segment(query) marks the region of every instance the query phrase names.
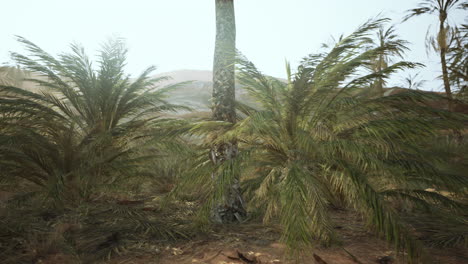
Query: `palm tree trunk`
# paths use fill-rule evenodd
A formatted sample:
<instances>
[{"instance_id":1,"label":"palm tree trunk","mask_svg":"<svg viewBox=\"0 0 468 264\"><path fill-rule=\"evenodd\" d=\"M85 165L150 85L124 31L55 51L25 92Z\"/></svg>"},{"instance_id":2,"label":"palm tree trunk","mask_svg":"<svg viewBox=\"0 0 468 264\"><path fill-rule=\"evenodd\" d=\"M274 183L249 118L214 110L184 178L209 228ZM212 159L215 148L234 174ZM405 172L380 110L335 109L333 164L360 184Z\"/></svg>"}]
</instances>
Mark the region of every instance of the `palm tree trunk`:
<instances>
[{"instance_id":1,"label":"palm tree trunk","mask_svg":"<svg viewBox=\"0 0 468 264\"><path fill-rule=\"evenodd\" d=\"M379 77L376 84L376 94L379 96L383 96L383 78L381 77ZM378 72L381 72L382 70L383 59L383 55L379 55L378 68Z\"/></svg>"},{"instance_id":2,"label":"palm tree trunk","mask_svg":"<svg viewBox=\"0 0 468 264\"><path fill-rule=\"evenodd\" d=\"M214 120L236 123L235 100L235 68L234 68L236 32L234 6L233 0L215 0L216 16L216 37L213 70L213 103L212 112ZM216 205L212 212L214 221L223 223L228 222L241 221L246 215L244 204L241 194L239 176L237 174L224 195L224 200ZM235 158L237 154L237 143L231 142L212 146L210 157L214 164L219 164ZM213 180L219 184L218 176L213 174Z\"/></svg>"},{"instance_id":3,"label":"palm tree trunk","mask_svg":"<svg viewBox=\"0 0 468 264\"><path fill-rule=\"evenodd\" d=\"M450 100L452 100L452 96L451 89L449 81L448 74L446 59L446 52L444 48L441 48L440 54L441 60L442 71L444 86L447 97L449 99L449 110L451 110L452 106L451 108L452 103Z\"/></svg>"},{"instance_id":4,"label":"palm tree trunk","mask_svg":"<svg viewBox=\"0 0 468 264\"><path fill-rule=\"evenodd\" d=\"M216 0L216 35L213 70L213 117L215 120L226 121L234 123L236 122L235 108L235 87L234 66L235 50L236 34L234 10L233 0Z\"/></svg>"},{"instance_id":5,"label":"palm tree trunk","mask_svg":"<svg viewBox=\"0 0 468 264\"><path fill-rule=\"evenodd\" d=\"M447 32L445 32L444 24L447 16L445 12L441 12L440 17L440 23L438 40L439 44L440 52L441 65L442 69L442 74L445 92L448 99L448 106L449 110L452 110L452 96L451 89L449 81L447 66L446 59L446 55L447 45L446 36Z\"/></svg>"}]
</instances>

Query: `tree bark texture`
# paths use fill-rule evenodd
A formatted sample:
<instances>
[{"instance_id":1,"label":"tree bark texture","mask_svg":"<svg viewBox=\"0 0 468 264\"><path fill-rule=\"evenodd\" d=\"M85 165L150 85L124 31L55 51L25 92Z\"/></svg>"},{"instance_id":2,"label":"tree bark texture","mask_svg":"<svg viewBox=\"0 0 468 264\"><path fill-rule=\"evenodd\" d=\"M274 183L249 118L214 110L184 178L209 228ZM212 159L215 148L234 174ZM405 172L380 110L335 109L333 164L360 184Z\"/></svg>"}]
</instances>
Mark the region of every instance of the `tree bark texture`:
<instances>
[{"instance_id":1,"label":"tree bark texture","mask_svg":"<svg viewBox=\"0 0 468 264\"><path fill-rule=\"evenodd\" d=\"M213 119L221 121L228 121L234 123L236 122L235 105L235 67L234 63L235 55L236 30L235 25L234 7L233 0L216 0L216 34L214 58L213 71Z\"/></svg>"},{"instance_id":2,"label":"tree bark texture","mask_svg":"<svg viewBox=\"0 0 468 264\"><path fill-rule=\"evenodd\" d=\"M445 91L448 99L448 106L449 110L452 110L452 95L451 90L448 73L447 66L446 58L447 46L446 35L447 33L444 26L445 21L447 17L447 13L444 11L442 11L439 16L440 22L439 31L438 42L440 50L440 55L442 71L442 75L444 86Z\"/></svg>"},{"instance_id":3,"label":"tree bark texture","mask_svg":"<svg viewBox=\"0 0 468 264\"><path fill-rule=\"evenodd\" d=\"M213 80L212 109L213 119L219 121L236 122L235 100L235 50L236 35L234 5L233 0L215 0L216 16L216 36L213 69ZM246 212L241 194L239 175L237 174L224 195L224 199L214 206L212 213L213 221L223 223L241 221L246 217ZM236 142L213 145L210 154L210 158L214 164L218 165L236 157L238 150ZM216 184L220 184L219 175L213 174L212 177Z\"/></svg>"}]
</instances>

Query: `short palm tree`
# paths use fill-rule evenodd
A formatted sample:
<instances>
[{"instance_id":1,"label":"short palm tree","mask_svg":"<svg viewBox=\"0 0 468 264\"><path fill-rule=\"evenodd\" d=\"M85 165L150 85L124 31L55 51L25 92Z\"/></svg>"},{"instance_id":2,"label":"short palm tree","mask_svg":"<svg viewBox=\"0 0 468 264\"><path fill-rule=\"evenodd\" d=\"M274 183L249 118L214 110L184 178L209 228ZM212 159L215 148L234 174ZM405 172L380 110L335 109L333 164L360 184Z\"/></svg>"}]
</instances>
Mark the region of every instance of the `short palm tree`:
<instances>
[{"instance_id":1,"label":"short palm tree","mask_svg":"<svg viewBox=\"0 0 468 264\"><path fill-rule=\"evenodd\" d=\"M283 240L294 250L299 250L317 241L329 243L336 237L330 214L330 206L349 206L360 212L367 220L371 228L411 254L417 255L414 242L409 235L404 221L400 218L391 205L392 200L406 200L430 206L443 203L459 208L457 203L439 194L425 191L428 185L435 185L455 192L468 185L467 178L438 171L434 166L437 159L424 151L424 145L436 134L438 129L456 126L456 122L451 122L449 113L434 110L424 104L434 96L415 91L384 97L372 98L360 95L360 91L380 77L405 68L411 68L419 65L408 62L398 62L384 69L379 74L359 74L381 55L381 48L368 48L372 44L369 37L385 20L381 19L367 22L350 35L341 39L330 51L306 57L294 75L288 68L288 83L283 82L260 73L253 64L244 58L240 59L239 79L259 106L253 107L238 103L243 117L236 125L219 122L201 122L192 129L192 133L209 133L208 142L223 142L235 140L239 143L240 153L236 159L214 167L206 160L207 154L200 155L197 165L185 183L203 184L207 201L223 199L219 185L210 184L207 171L215 170L221 176L220 180L228 184L241 173L247 201L251 209L262 212L264 222L278 218L283 229Z\"/></svg>"},{"instance_id":2,"label":"short palm tree","mask_svg":"<svg viewBox=\"0 0 468 264\"><path fill-rule=\"evenodd\" d=\"M402 79L402 83L400 86L400 87L408 89L419 90L424 86L427 81L419 79L419 73L414 74L416 75L412 75L410 74L406 77Z\"/></svg>"},{"instance_id":3,"label":"short palm tree","mask_svg":"<svg viewBox=\"0 0 468 264\"><path fill-rule=\"evenodd\" d=\"M99 67L96 71L83 48L77 45L71 45L72 53L63 54L56 59L25 38L17 38L31 54L29 56L13 53L13 58L26 70L39 75L40 77L28 80L39 84L40 92L34 92L12 86L0 86L0 122L2 126L0 133L0 166L3 177L20 177L46 189L60 202L67 198L76 201L90 196L93 189L105 186L126 179L136 172L141 175L153 173L149 166L154 160L155 155L161 154L161 147L170 142L161 140L161 136L170 134L166 129L173 121L162 118L161 113L179 108L165 101L165 93L176 86L157 88L156 83L164 78L153 79L149 76L155 67L150 67L133 81L124 72L126 50L121 39L112 40L104 45L100 54Z\"/></svg>"}]
</instances>

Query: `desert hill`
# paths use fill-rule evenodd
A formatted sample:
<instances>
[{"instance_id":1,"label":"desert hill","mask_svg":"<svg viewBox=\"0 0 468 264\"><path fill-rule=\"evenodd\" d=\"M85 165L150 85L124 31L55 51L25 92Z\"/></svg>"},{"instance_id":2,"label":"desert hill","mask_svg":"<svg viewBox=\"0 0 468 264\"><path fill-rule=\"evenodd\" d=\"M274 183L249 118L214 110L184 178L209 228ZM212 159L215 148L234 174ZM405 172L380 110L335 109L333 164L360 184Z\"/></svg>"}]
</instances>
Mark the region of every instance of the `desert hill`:
<instances>
[{"instance_id":1,"label":"desert hill","mask_svg":"<svg viewBox=\"0 0 468 264\"><path fill-rule=\"evenodd\" d=\"M179 70L177 71L168 72L155 75L155 77L160 77L165 76L170 77L170 80L161 82L160 86L185 82L190 82L183 85L179 88L171 92L168 99L172 103L192 107L194 111L201 112L210 111L211 99L213 86L212 77L212 72L204 70ZM236 84L236 98L239 100L244 101L248 100L247 92L238 84Z\"/></svg>"}]
</instances>

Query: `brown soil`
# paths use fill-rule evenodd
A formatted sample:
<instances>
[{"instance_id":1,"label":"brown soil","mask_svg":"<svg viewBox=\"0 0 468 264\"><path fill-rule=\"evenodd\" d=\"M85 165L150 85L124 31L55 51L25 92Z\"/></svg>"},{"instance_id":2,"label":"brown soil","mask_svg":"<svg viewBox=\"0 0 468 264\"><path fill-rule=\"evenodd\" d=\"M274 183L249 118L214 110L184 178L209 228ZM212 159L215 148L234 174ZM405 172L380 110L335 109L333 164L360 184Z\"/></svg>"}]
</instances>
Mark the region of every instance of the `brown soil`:
<instances>
[{"instance_id":1,"label":"brown soil","mask_svg":"<svg viewBox=\"0 0 468 264\"><path fill-rule=\"evenodd\" d=\"M308 264L406 264L405 255L397 255L394 249L383 240L376 237L365 228L362 220L358 214L349 211L339 210L334 210L332 214L336 232L341 241L341 245L327 248L318 245L302 256L298 260L288 256L286 246L280 242L280 227L273 225L264 225L252 222L234 225L214 226L207 232L196 236L188 240L180 240L170 243L161 243L153 245L148 253L140 254L129 251L119 256L115 256L102 263L117 264L169 264L173 263L178 264L192 263L207 264L275 264L301 263ZM429 261L423 263L448 264L457 264L468 263L468 252L464 249L451 248L439 249L432 248L425 251ZM34 263L51 264L69 264L76 263L71 256L55 251L51 251L32 262ZM142 210L148 209L147 205L143 206L140 201L127 200L118 202L132 206L141 206ZM192 210L181 205L177 209L185 212ZM9 197L11 193L1 192L2 196Z\"/></svg>"},{"instance_id":2,"label":"brown soil","mask_svg":"<svg viewBox=\"0 0 468 264\"><path fill-rule=\"evenodd\" d=\"M191 240L173 244L160 249L157 254L152 256L124 257L115 259L109 263L122 263L149 264L154 263L169 264L173 263L226 264L284 264L293 263L316 264L398 264L406 263L404 255L397 255L393 248L381 239L377 238L365 229L359 216L351 212L337 211L333 214L334 222L338 224L335 227L341 239L342 245L328 248L317 246L304 255L298 260L288 256L286 246L279 242L280 238L279 228L272 226L267 226L252 223L242 225L216 226L209 232L203 236L199 236ZM460 249L428 249L427 254L430 260L426 263L455 264L468 263L468 253Z\"/></svg>"}]
</instances>

